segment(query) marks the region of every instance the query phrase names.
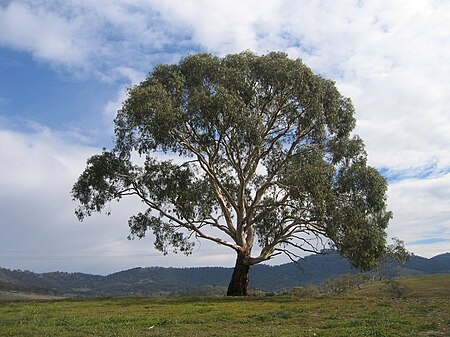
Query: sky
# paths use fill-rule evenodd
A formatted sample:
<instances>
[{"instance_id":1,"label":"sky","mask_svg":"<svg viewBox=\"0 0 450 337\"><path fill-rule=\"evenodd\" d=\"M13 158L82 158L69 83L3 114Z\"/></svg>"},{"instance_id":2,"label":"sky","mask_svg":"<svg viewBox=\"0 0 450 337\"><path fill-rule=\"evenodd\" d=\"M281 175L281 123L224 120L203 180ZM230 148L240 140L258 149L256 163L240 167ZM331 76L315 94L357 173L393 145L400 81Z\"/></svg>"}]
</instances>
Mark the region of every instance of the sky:
<instances>
[{"instance_id":1,"label":"sky","mask_svg":"<svg viewBox=\"0 0 450 337\"><path fill-rule=\"evenodd\" d=\"M77 204L71 199L70 191L90 156L113 144L113 118L126 97L126 88L139 83L158 63L175 63L188 54L206 52L221 56L248 50L261 54L271 51L284 51L292 58L300 58L316 73L333 80L342 94L352 99L356 110L357 125L355 131L364 140L370 164L378 169L389 181L388 207L395 214L387 231L389 238L397 237L404 241L407 249L417 255L429 257L450 251L450 12L450 0L352 0L326 1L304 0L94 0L0 0L0 267L40 272L61 271L106 274L139 266L233 266L235 254L228 249L204 241L198 242L192 256L171 254L164 256L154 249L151 234L142 240L129 241L127 219L143 207L137 200L129 199L111 205L111 215L95 215L80 223L73 214ZM276 264L288 262L280 258L271 262Z\"/></svg>"}]
</instances>

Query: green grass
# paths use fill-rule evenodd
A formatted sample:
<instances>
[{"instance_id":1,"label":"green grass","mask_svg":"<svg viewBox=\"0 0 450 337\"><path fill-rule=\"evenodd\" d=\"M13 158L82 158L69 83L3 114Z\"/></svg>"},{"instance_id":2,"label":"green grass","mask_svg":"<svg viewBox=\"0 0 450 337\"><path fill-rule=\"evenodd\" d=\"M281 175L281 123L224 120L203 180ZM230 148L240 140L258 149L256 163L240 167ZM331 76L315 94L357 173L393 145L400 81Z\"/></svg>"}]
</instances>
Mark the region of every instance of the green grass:
<instances>
[{"instance_id":1,"label":"green grass","mask_svg":"<svg viewBox=\"0 0 450 337\"><path fill-rule=\"evenodd\" d=\"M419 296L402 299L393 299L381 296L375 297L360 296L305 298L284 297L238 298L212 297L190 297L158 299L136 298L118 298L77 300L0 302L0 336L257 336L356 336L360 337L423 336L450 336L450 316L448 288L440 287L428 296ZM400 282L418 282L418 288L423 289L424 284L435 284L436 279L432 278L424 281L402 280Z\"/></svg>"},{"instance_id":2,"label":"green grass","mask_svg":"<svg viewBox=\"0 0 450 337\"><path fill-rule=\"evenodd\" d=\"M0 291L0 301L24 300L46 300L57 299L61 299L64 298L60 296L44 295L38 294L34 294L19 292L4 291Z\"/></svg>"},{"instance_id":3,"label":"green grass","mask_svg":"<svg viewBox=\"0 0 450 337\"><path fill-rule=\"evenodd\" d=\"M405 290L405 298L420 298L435 297L450 296L450 274L434 274L432 275L423 275L412 277L399 278L395 279ZM381 282L369 283L362 286L361 289L355 289L350 293L353 295L357 295L379 297L390 297L389 285L384 281Z\"/></svg>"}]
</instances>

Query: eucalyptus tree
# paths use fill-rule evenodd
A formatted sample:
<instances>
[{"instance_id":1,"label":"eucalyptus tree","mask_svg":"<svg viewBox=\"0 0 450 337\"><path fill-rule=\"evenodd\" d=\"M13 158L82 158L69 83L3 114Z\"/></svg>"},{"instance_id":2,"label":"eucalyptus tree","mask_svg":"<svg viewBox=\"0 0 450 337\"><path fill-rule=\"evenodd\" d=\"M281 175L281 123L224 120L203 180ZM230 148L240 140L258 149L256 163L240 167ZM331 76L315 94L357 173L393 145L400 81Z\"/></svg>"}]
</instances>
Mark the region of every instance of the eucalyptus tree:
<instances>
[{"instance_id":1,"label":"eucalyptus tree","mask_svg":"<svg viewBox=\"0 0 450 337\"><path fill-rule=\"evenodd\" d=\"M261 57L248 51L219 58L208 53L186 56L177 64L158 64L144 81L129 89L128 96L115 120L115 148L88 159L87 166L73 187L72 197L80 202L75 214L82 220L93 212L101 212L110 201L132 195L141 200L148 210L130 217L130 237L143 238L148 230L153 232L156 248L166 254L171 250L190 254L197 239L206 239L236 251L237 259L227 295L247 295L249 267L284 253L295 261L301 252L318 252L326 246L332 245L356 267L369 270L385 252L386 230L391 214L386 209L386 180L368 164L362 140L351 133L355 125L354 108L350 100L339 93L333 82L315 74L299 59L290 59L285 53L273 52ZM162 160L161 152L179 156L181 160ZM131 158L138 154L143 158L144 164L139 165Z\"/></svg>"}]
</instances>

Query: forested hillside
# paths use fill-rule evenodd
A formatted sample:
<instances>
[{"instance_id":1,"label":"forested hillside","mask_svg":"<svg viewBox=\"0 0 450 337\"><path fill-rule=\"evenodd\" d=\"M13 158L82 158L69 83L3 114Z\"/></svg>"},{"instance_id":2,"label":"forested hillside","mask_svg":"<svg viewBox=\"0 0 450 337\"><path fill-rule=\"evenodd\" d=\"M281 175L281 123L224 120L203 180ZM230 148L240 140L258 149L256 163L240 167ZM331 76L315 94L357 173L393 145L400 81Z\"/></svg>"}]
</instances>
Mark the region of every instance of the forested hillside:
<instances>
[{"instance_id":1,"label":"forested hillside","mask_svg":"<svg viewBox=\"0 0 450 337\"><path fill-rule=\"evenodd\" d=\"M0 290L7 290L26 291L34 293L89 297L98 296L165 296L189 293L189 289L209 286L209 292L219 291L227 286L232 272L232 268L213 267L189 268L172 268L151 267L147 268L135 268L115 273L105 276L77 273L56 272L39 274L28 271L12 270L0 268ZM350 265L347 260L342 258L335 251L327 251L327 253L307 256L296 264L292 263L275 266L259 265L253 267L250 282L250 288L271 291L307 284L320 284L330 277L342 274L357 273ZM446 253L429 259L417 256L413 256L404 266L390 265L384 268L382 272L387 276L444 273L450 272L450 254Z\"/></svg>"}]
</instances>

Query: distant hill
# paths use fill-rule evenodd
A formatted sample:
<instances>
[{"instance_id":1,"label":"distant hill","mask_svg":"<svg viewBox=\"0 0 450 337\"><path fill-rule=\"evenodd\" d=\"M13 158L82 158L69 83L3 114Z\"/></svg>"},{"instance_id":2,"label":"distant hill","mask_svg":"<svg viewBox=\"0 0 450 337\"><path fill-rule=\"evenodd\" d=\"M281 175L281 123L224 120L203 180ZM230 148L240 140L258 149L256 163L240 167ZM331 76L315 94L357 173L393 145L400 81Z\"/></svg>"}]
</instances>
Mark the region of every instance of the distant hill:
<instances>
[{"instance_id":1,"label":"distant hill","mask_svg":"<svg viewBox=\"0 0 450 337\"><path fill-rule=\"evenodd\" d=\"M438 255L428 259L418 256L412 256L412 257L405 266L405 267L413 269L422 271L423 273L427 273L431 274L436 273L450 273L450 253L446 253L444 254Z\"/></svg>"},{"instance_id":2,"label":"distant hill","mask_svg":"<svg viewBox=\"0 0 450 337\"><path fill-rule=\"evenodd\" d=\"M228 285L232 272L232 268L211 267L191 268L169 268L155 267L143 268L139 267L105 276L77 273L56 272L39 274L28 271L12 270L0 268L0 290L9 291L25 291L43 294L90 297L99 296L164 296L178 294L187 294L189 289L198 288L209 292L222 291ZM348 260L343 258L336 251L328 251L324 254L310 255L298 261L298 265L291 263L276 266L258 265L252 267L250 275L250 288L271 291L307 284L320 284L328 278L338 275L359 272L350 266ZM414 255L404 266L389 265L384 272L390 275L411 275L441 273L450 273L450 254L446 253L429 259Z\"/></svg>"},{"instance_id":3,"label":"distant hill","mask_svg":"<svg viewBox=\"0 0 450 337\"><path fill-rule=\"evenodd\" d=\"M409 298L449 298L450 294L450 273L445 273L443 274L429 274L410 277L397 278L395 284L400 287L401 291L396 294L397 287L393 288L391 283L388 281L375 282L365 284L360 287L349 288L348 295L355 296L384 297L392 298L394 296Z\"/></svg>"}]
</instances>

